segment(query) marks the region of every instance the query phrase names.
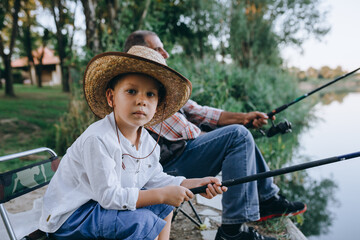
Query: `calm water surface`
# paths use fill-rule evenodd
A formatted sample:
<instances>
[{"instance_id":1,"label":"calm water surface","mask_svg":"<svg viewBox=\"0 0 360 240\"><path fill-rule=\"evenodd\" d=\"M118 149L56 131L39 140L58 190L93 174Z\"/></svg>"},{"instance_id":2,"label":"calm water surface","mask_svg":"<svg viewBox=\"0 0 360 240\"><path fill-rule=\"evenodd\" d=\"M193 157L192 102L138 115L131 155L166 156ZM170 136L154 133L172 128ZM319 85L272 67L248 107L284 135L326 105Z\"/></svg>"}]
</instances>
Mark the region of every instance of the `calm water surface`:
<instances>
[{"instance_id":1,"label":"calm water surface","mask_svg":"<svg viewBox=\"0 0 360 240\"><path fill-rule=\"evenodd\" d=\"M315 114L319 118L311 123L311 127L303 132L299 137L300 146L296 153L295 162L302 156L307 156L312 160L316 160L360 151L360 93L349 93L344 97L326 104L322 103L315 106ZM360 158L356 158L345 161L322 166L307 170L308 174L315 179L331 178L339 186L335 191L335 198L340 204L336 206L329 206L328 210L334 213L334 219L328 233L320 236L310 236L309 239L318 240L360 239Z\"/></svg>"}]
</instances>

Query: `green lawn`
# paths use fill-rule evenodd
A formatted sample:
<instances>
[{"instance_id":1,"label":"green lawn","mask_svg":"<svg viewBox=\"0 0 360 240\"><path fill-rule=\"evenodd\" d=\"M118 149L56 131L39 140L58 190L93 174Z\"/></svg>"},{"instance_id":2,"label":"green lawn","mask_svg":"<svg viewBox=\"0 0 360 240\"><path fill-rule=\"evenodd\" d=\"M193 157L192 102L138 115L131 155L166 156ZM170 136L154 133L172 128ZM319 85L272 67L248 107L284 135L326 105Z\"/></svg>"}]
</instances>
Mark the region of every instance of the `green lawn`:
<instances>
[{"instance_id":1,"label":"green lawn","mask_svg":"<svg viewBox=\"0 0 360 240\"><path fill-rule=\"evenodd\" d=\"M3 88L0 94L0 156L27 150L40 147L54 147L54 125L68 108L68 104L70 99L70 94L63 93L60 86L38 88L34 86L18 85L14 85L15 98L5 97ZM4 170L4 166L0 166L0 171ZM17 162L10 166L17 167ZM6 166L7 169L12 167Z\"/></svg>"}]
</instances>

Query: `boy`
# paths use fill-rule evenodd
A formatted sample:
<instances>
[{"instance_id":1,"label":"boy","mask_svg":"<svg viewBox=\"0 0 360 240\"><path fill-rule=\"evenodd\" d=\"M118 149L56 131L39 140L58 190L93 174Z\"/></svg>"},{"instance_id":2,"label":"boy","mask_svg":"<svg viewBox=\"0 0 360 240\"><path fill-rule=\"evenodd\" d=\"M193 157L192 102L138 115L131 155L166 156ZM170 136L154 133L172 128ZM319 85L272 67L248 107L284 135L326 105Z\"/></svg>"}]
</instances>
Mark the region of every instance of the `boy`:
<instances>
[{"instance_id":1,"label":"boy","mask_svg":"<svg viewBox=\"0 0 360 240\"><path fill-rule=\"evenodd\" d=\"M84 90L86 99L92 111L102 119L91 125L74 143L67 151L45 194L39 229L49 233L56 239L169 239L171 219L173 206L178 206L194 196L189 189L207 184L208 188L203 196L210 198L226 190L216 178L186 179L182 177L174 177L163 173L159 160L160 150L157 144L144 128L161 122L179 110L188 99L191 92L191 83L184 77L167 66L162 56L155 51L145 47L135 46L126 53L109 52L95 56L88 64L84 77Z\"/></svg>"}]
</instances>

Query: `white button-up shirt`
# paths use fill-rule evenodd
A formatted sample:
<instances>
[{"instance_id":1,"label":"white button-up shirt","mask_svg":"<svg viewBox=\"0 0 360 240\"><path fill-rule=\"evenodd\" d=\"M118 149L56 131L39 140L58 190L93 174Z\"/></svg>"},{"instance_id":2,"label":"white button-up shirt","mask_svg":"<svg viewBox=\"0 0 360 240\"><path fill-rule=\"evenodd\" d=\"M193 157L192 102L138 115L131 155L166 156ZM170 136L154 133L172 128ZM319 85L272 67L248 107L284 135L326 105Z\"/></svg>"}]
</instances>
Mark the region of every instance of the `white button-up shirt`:
<instances>
[{"instance_id":1,"label":"white button-up shirt","mask_svg":"<svg viewBox=\"0 0 360 240\"><path fill-rule=\"evenodd\" d=\"M153 153L145 159L135 159L127 155L123 156L123 154L130 154L135 157L143 157L148 155L152 150L156 144L154 140L145 129L142 129L138 151L119 131L120 145L117 138L113 112L103 119L96 122L89 126L87 130L74 142L62 159L58 169L51 181L44 196L42 214L39 227L42 231L49 232L55 232L66 220L77 209L91 199L97 201L104 209L129 210L135 210L140 188L145 188L149 189L163 187L169 185L180 185L185 178L170 176L163 172L162 167L159 162L160 150L158 145Z\"/></svg>"}]
</instances>

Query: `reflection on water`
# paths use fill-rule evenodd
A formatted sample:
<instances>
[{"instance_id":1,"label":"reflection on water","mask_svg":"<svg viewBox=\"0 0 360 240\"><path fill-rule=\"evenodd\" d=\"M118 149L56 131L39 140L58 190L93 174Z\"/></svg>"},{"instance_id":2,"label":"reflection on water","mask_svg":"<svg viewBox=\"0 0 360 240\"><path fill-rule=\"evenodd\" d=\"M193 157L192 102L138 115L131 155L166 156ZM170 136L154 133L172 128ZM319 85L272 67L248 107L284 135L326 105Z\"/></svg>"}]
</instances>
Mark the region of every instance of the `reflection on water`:
<instances>
[{"instance_id":1,"label":"reflection on water","mask_svg":"<svg viewBox=\"0 0 360 240\"><path fill-rule=\"evenodd\" d=\"M321 104L318 106L317 107L322 109L323 105L328 105L334 102L342 103L344 99L349 93L338 93L330 92L332 93L327 93L321 96Z\"/></svg>"},{"instance_id":2,"label":"reflection on water","mask_svg":"<svg viewBox=\"0 0 360 240\"><path fill-rule=\"evenodd\" d=\"M360 228L358 222L358 218L360 215L360 209L359 205L360 199L360 157L346 161L327 165L311 169L306 170L306 174L310 177L310 183L305 180L307 186L300 190L295 187L294 192L299 191L306 195L315 190L314 194L311 194L314 199L308 199L309 209L305 216L305 223L301 230L308 235L313 235L309 239L314 240L357 239L360 234ZM332 94L325 95L322 103L315 106L314 113L318 118L310 124L310 128L302 132L299 136L299 141L300 145L295 154L294 163L303 162L305 157L310 160L316 160L350 153L360 151L360 143L359 139L360 131L360 93L351 93L338 95ZM313 222L310 224L305 224L309 221ZM336 184L339 188L334 188ZM313 204L316 206L309 206Z\"/></svg>"}]
</instances>

